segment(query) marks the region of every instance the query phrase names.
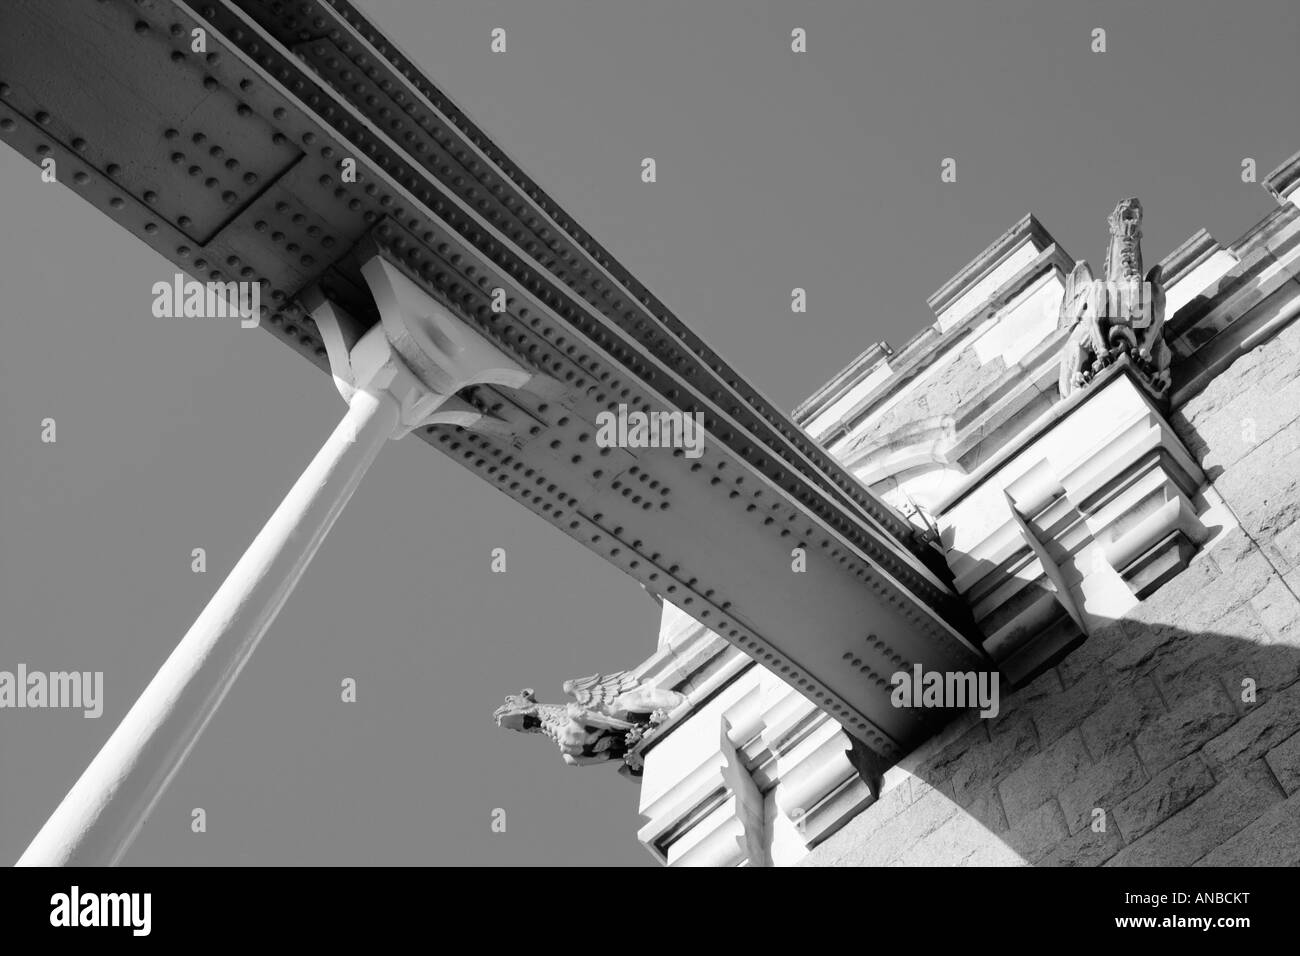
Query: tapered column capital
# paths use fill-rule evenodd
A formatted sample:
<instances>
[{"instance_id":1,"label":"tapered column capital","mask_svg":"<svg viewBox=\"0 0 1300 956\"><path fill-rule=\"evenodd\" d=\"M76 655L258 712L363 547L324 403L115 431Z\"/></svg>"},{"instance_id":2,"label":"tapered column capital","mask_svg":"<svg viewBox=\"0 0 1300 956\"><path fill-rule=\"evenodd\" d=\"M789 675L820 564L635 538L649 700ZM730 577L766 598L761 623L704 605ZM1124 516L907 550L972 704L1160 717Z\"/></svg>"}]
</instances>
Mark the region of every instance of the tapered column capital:
<instances>
[{"instance_id":1,"label":"tapered column capital","mask_svg":"<svg viewBox=\"0 0 1300 956\"><path fill-rule=\"evenodd\" d=\"M460 390L474 384L491 384L524 389L535 375L455 315L377 251L361 268L378 310L381 320L368 328L313 286L302 298L324 341L336 387L349 403L359 391L391 396L401 412L393 438L398 438L417 428L436 423L472 426L483 414L455 394Z\"/></svg>"}]
</instances>

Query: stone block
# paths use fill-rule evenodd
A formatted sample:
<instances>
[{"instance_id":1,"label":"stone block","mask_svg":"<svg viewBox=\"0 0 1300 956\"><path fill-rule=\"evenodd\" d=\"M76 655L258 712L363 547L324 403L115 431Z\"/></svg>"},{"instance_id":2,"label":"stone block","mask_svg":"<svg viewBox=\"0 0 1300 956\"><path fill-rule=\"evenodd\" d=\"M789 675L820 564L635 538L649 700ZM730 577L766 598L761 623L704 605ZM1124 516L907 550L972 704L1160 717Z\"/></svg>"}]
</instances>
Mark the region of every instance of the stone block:
<instances>
[{"instance_id":1,"label":"stone block","mask_svg":"<svg viewBox=\"0 0 1300 956\"><path fill-rule=\"evenodd\" d=\"M954 774L972 763L974 756L990 743L987 721L979 721L959 737L920 762L913 773L916 778L937 786L939 783L950 780Z\"/></svg>"},{"instance_id":2,"label":"stone block","mask_svg":"<svg viewBox=\"0 0 1300 956\"><path fill-rule=\"evenodd\" d=\"M1081 773L1077 779L1063 788L1058 796L1069 831L1073 833L1092 825L1094 808L1102 808L1109 816L1117 802L1140 788L1147 780L1147 774L1132 747L1126 747L1105 760L1098 762Z\"/></svg>"},{"instance_id":3,"label":"stone block","mask_svg":"<svg viewBox=\"0 0 1300 956\"><path fill-rule=\"evenodd\" d=\"M1269 643L1269 636L1248 603L1243 603L1201 631L1188 633L1181 639L1177 653L1163 655L1151 672L1159 691L1170 709L1175 709L1184 701L1195 697L1207 688L1218 686L1228 677L1240 673L1259 649Z\"/></svg>"},{"instance_id":4,"label":"stone block","mask_svg":"<svg viewBox=\"0 0 1300 956\"><path fill-rule=\"evenodd\" d=\"M1242 529L1238 527L1229 532L1210 553L1210 557L1230 582L1240 597L1250 599L1260 592L1276 574L1273 565L1260 549L1250 539Z\"/></svg>"},{"instance_id":5,"label":"stone block","mask_svg":"<svg viewBox=\"0 0 1300 956\"><path fill-rule=\"evenodd\" d=\"M1260 761L1218 784L1137 840L1127 846L1107 863L1111 866L1183 866L1191 864L1235 835L1282 799L1281 791Z\"/></svg>"},{"instance_id":6,"label":"stone block","mask_svg":"<svg viewBox=\"0 0 1300 956\"><path fill-rule=\"evenodd\" d=\"M1107 702L1097 710L1084 718L1080 725L1081 733L1090 754L1098 761L1106 759L1123 749L1141 732L1166 713L1164 704L1150 678L1143 678L1128 686L1117 690Z\"/></svg>"},{"instance_id":7,"label":"stone block","mask_svg":"<svg viewBox=\"0 0 1300 956\"><path fill-rule=\"evenodd\" d=\"M1044 701L1055 697L1063 688L1061 678L1056 669L1052 667L1027 684L1004 696L1002 700L998 716L985 721L989 726L991 736L996 737L1005 722Z\"/></svg>"},{"instance_id":8,"label":"stone block","mask_svg":"<svg viewBox=\"0 0 1300 956\"><path fill-rule=\"evenodd\" d=\"M1044 802L1058 794L1078 777L1081 772L1092 764L1078 730L1073 730L1049 747L1032 757L1000 783L998 788L1009 825L1014 828L1029 813L1039 808Z\"/></svg>"},{"instance_id":9,"label":"stone block","mask_svg":"<svg viewBox=\"0 0 1300 956\"><path fill-rule=\"evenodd\" d=\"M1043 867L1086 867L1103 865L1123 848L1123 841L1117 829L1109 824L1105 831L1097 832L1088 827L1061 842L1038 861L1036 865Z\"/></svg>"},{"instance_id":10,"label":"stone block","mask_svg":"<svg viewBox=\"0 0 1300 956\"><path fill-rule=\"evenodd\" d=\"M1271 542L1273 559L1279 570L1285 574L1293 569L1300 569L1300 520L1276 532Z\"/></svg>"},{"instance_id":11,"label":"stone block","mask_svg":"<svg viewBox=\"0 0 1300 956\"><path fill-rule=\"evenodd\" d=\"M1246 689L1245 681L1246 677L1254 682L1256 701L1275 695L1300 679L1300 650L1288 644L1271 644L1258 649L1248 660L1238 667L1228 669L1225 673L1225 685L1239 708L1248 710L1256 705L1244 700Z\"/></svg>"},{"instance_id":12,"label":"stone block","mask_svg":"<svg viewBox=\"0 0 1300 956\"><path fill-rule=\"evenodd\" d=\"M1134 653L1140 655L1146 648L1140 639L1149 632L1158 637L1160 628L1176 625L1183 631L1199 631L1245 600L1237 594L1232 581L1206 556L1192 562L1186 569L1133 609L1122 622L1130 637L1129 645L1138 645L1126 655L1120 653L1110 659L1118 669L1125 669L1125 663Z\"/></svg>"},{"instance_id":13,"label":"stone block","mask_svg":"<svg viewBox=\"0 0 1300 956\"><path fill-rule=\"evenodd\" d=\"M1089 715L1095 713L1111 700L1116 692L1108 674L1098 670L1078 681L1052 699L1051 705L1036 709L1034 720L1042 747L1046 749L1071 729L1077 728Z\"/></svg>"},{"instance_id":14,"label":"stone block","mask_svg":"<svg viewBox=\"0 0 1300 956\"><path fill-rule=\"evenodd\" d=\"M977 821L990 832L1003 833L1009 829L999 795L996 787L991 786L986 789L966 796L967 801L963 807L968 816Z\"/></svg>"},{"instance_id":15,"label":"stone block","mask_svg":"<svg viewBox=\"0 0 1300 956\"><path fill-rule=\"evenodd\" d=\"M812 866L883 866L892 862L914 844L925 839L951 817L964 812L942 789L931 788L885 821L862 821L879 804L875 804L849 822L838 832L813 850L800 864Z\"/></svg>"},{"instance_id":16,"label":"stone block","mask_svg":"<svg viewBox=\"0 0 1300 956\"><path fill-rule=\"evenodd\" d=\"M1016 853L1014 849L1001 840L991 840L978 845L974 852L962 859L957 865L964 867L991 867L1024 866L1028 865L1028 861Z\"/></svg>"},{"instance_id":17,"label":"stone block","mask_svg":"<svg viewBox=\"0 0 1300 956\"><path fill-rule=\"evenodd\" d=\"M1193 754L1154 775L1149 783L1119 802L1111 811L1112 820L1127 841L1134 842L1210 790L1214 785L1214 778L1199 755Z\"/></svg>"},{"instance_id":18,"label":"stone block","mask_svg":"<svg viewBox=\"0 0 1300 956\"><path fill-rule=\"evenodd\" d=\"M1223 779L1255 761L1300 729L1300 682L1270 696L1262 697L1243 718L1205 744L1203 751L1207 763L1218 779Z\"/></svg>"},{"instance_id":19,"label":"stone block","mask_svg":"<svg viewBox=\"0 0 1300 956\"><path fill-rule=\"evenodd\" d=\"M1287 799L1273 806L1234 836L1199 860L1197 866L1231 867L1250 866L1293 867L1300 866L1300 793L1294 793Z\"/></svg>"},{"instance_id":20,"label":"stone block","mask_svg":"<svg viewBox=\"0 0 1300 956\"><path fill-rule=\"evenodd\" d=\"M1137 734L1135 743L1137 752L1147 770L1154 774L1196 751L1209 740L1224 732L1239 719L1239 714L1222 687L1216 683L1185 699L1170 711L1152 721Z\"/></svg>"},{"instance_id":21,"label":"stone block","mask_svg":"<svg viewBox=\"0 0 1300 956\"><path fill-rule=\"evenodd\" d=\"M1100 666L1119 683L1135 680L1149 673L1159 661L1169 654L1177 652L1189 634L1181 628L1171 624L1139 622L1125 619L1122 623L1129 641Z\"/></svg>"},{"instance_id":22,"label":"stone block","mask_svg":"<svg viewBox=\"0 0 1300 956\"><path fill-rule=\"evenodd\" d=\"M1062 686L1069 687L1106 664L1108 659L1128 644L1131 637L1121 621L1112 621L1104 626L1095 628L1083 643L1062 660L1056 669L1059 673Z\"/></svg>"},{"instance_id":23,"label":"stone block","mask_svg":"<svg viewBox=\"0 0 1300 956\"><path fill-rule=\"evenodd\" d=\"M1274 536L1300 520L1300 425L1293 423L1260 445L1215 480L1215 487L1235 512L1242 525L1261 546L1268 544Z\"/></svg>"},{"instance_id":24,"label":"stone block","mask_svg":"<svg viewBox=\"0 0 1300 956\"><path fill-rule=\"evenodd\" d=\"M1300 601L1282 578L1274 575L1260 591L1252 597L1250 603L1258 618L1274 641L1291 645L1300 649Z\"/></svg>"},{"instance_id":25,"label":"stone block","mask_svg":"<svg viewBox=\"0 0 1300 956\"><path fill-rule=\"evenodd\" d=\"M1267 752L1265 756L1265 761L1285 792L1292 795L1300 790L1300 732L1297 732Z\"/></svg>"},{"instance_id":26,"label":"stone block","mask_svg":"<svg viewBox=\"0 0 1300 956\"><path fill-rule=\"evenodd\" d=\"M954 796L959 804L968 807L976 795L991 789L1038 751L1038 738L1029 715L1019 715L1003 725L1003 729L995 739L982 743L966 752L964 760L952 766L950 779Z\"/></svg>"},{"instance_id":27,"label":"stone block","mask_svg":"<svg viewBox=\"0 0 1300 956\"><path fill-rule=\"evenodd\" d=\"M949 817L931 832L909 844L891 863L902 866L961 866L976 858L997 860L1001 865L1017 865L1026 862L1020 854L1000 836L991 831L971 815L960 813Z\"/></svg>"},{"instance_id":28,"label":"stone block","mask_svg":"<svg viewBox=\"0 0 1300 956\"><path fill-rule=\"evenodd\" d=\"M1206 390L1197 396L1175 415L1175 428L1205 469L1213 474L1216 469L1229 468L1261 444L1300 418L1300 387L1294 354L1285 348L1273 347L1269 344L1249 353L1210 383Z\"/></svg>"},{"instance_id":29,"label":"stone block","mask_svg":"<svg viewBox=\"0 0 1300 956\"><path fill-rule=\"evenodd\" d=\"M1023 859L1030 863L1035 863L1052 850L1070 835L1060 806L1051 799L1026 815L1002 837L1003 841Z\"/></svg>"}]
</instances>

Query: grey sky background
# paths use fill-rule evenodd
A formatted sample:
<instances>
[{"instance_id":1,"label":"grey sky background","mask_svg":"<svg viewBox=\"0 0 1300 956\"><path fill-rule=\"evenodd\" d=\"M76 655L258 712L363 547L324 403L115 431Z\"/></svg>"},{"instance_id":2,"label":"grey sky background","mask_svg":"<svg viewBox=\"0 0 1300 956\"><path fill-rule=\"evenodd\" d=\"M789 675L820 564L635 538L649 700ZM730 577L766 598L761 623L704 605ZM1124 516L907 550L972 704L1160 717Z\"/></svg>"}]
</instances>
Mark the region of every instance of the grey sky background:
<instances>
[{"instance_id":1,"label":"grey sky background","mask_svg":"<svg viewBox=\"0 0 1300 956\"><path fill-rule=\"evenodd\" d=\"M1240 182L1241 159L1254 157L1261 176L1300 147L1295 63L1300 11L1294 1L1118 3L944 2L869 3L637 0L363 0L362 5L439 86L642 281L776 403L789 409L875 340L901 344L932 319L924 298L1022 215L1032 210L1072 256L1100 263L1107 214L1121 196L1141 196L1149 263L1204 226L1226 243L1273 207L1262 187ZM558 702L563 679L633 666L654 650L659 610L638 585L425 445L411 438L386 447L285 609L126 858L127 864L642 864L636 787L608 768L567 769L551 743L499 731L490 718L502 696L527 685ZM107 702L98 721L67 711L0 711L0 862L13 862L112 730L346 409L328 378L263 332L216 321L154 319L150 286L176 270L8 148L0 148L0 329L0 668L104 670ZM808 289L808 314L789 313L791 287ZM489 573L490 550L507 549L508 573ZM643 156L656 157L658 183L639 182ZM358 679L358 703L339 701L342 678ZM1089 52L1092 28L1107 29L1108 53ZM508 52L490 53L491 28L507 29ZM789 51L794 26L808 30L808 53ZM40 421L56 418L58 443L40 443ZM191 808L207 810L208 832L190 833ZM957 183L939 182L942 158L957 159ZM207 549L208 573L191 573L192 548ZM507 811L506 833L490 829L496 807Z\"/></svg>"}]
</instances>

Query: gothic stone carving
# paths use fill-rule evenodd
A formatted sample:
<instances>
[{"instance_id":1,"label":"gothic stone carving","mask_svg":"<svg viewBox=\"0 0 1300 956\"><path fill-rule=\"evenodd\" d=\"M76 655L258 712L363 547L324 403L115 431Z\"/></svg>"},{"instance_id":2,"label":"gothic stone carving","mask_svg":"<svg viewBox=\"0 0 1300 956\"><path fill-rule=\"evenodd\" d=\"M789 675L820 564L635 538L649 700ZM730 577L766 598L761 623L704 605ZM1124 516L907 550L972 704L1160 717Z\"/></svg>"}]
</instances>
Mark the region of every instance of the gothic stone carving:
<instances>
[{"instance_id":1,"label":"gothic stone carving","mask_svg":"<svg viewBox=\"0 0 1300 956\"><path fill-rule=\"evenodd\" d=\"M1088 262L1079 260L1067 278L1060 311L1060 325L1071 329L1060 363L1059 390L1063 398L1087 386L1093 378L1122 355L1128 355L1158 399L1169 392L1171 352L1164 338L1165 297L1159 264L1142 275L1141 229L1142 207L1137 198L1122 199L1108 218L1110 236L1102 279L1094 279Z\"/></svg>"},{"instance_id":2,"label":"gothic stone carving","mask_svg":"<svg viewBox=\"0 0 1300 956\"><path fill-rule=\"evenodd\" d=\"M565 682L562 689L574 700L566 704L543 704L538 702L532 689L524 688L520 694L506 696L504 704L493 713L497 725L520 732L545 734L559 746L565 763L574 766L622 760L626 771L638 776L641 769L640 760L630 751L649 729L662 721L670 711L686 700L683 694L642 683L632 671L621 671L603 677L598 674Z\"/></svg>"}]
</instances>

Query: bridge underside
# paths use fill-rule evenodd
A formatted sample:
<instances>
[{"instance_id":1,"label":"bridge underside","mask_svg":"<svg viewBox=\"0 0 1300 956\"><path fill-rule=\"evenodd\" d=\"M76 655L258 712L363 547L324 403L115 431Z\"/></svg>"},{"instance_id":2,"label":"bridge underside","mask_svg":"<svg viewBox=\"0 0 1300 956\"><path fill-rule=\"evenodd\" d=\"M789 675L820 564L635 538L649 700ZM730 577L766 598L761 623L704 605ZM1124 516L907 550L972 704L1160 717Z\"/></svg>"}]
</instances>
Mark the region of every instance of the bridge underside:
<instances>
[{"instance_id":1,"label":"bridge underside","mask_svg":"<svg viewBox=\"0 0 1300 956\"><path fill-rule=\"evenodd\" d=\"M379 320L360 267L376 249L469 327L537 376L528 390L482 385L464 390L465 423L423 427L420 437L729 640L803 692L880 757L893 761L947 715L890 706L888 676L919 663L927 670L987 670L964 603L950 589L940 560L904 519L868 492L671 314L521 172L351 5L344 2L82 2L78 0L6 0L0 11L0 136L35 163L54 158L60 181L197 280L261 282L265 329L326 371L326 346L299 296L316 289L362 330ZM700 458L676 449L598 448L596 415L622 405L632 410L701 412L707 434ZM791 571L795 548L807 549L807 573ZM343 181L344 159L356 160L356 182ZM193 53L194 30L204 30L207 50ZM493 311L494 289L505 290L505 312Z\"/></svg>"}]
</instances>

